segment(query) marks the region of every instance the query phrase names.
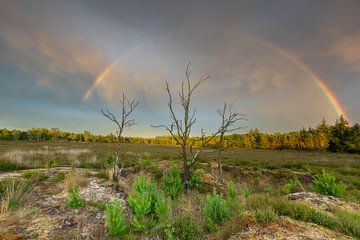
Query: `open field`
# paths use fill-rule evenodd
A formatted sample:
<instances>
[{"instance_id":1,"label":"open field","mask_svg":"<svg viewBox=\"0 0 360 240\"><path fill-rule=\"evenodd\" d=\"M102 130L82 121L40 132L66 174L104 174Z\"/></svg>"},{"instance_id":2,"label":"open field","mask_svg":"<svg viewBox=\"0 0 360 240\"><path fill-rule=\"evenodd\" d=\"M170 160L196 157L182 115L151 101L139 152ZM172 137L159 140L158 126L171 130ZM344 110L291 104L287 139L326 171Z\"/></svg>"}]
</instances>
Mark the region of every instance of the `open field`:
<instances>
[{"instance_id":1,"label":"open field","mask_svg":"<svg viewBox=\"0 0 360 240\"><path fill-rule=\"evenodd\" d=\"M0 142L0 193L4 192L0 212L0 239L111 239L105 212L105 204L118 199L125 210L127 226L126 239L174 239L169 236L188 236L180 239L264 239L268 236L278 239L303 237L305 239L349 239L360 237L360 155L350 154L338 154L326 152L251 150L230 149L223 153L223 185L215 184L216 167L215 163L216 153L215 149L202 149L198 162L194 166L194 170L202 179L198 186L180 194L178 199L169 202L170 209L167 215L169 220L162 220L154 213L144 217L140 223L133 223L136 214L131 197L136 199L134 183L139 179L140 172L145 172L147 179L152 178L157 186L165 192L164 179L174 163L181 170L180 149L173 146L130 144L122 144L122 157L125 161L123 174L117 184L109 180L107 162L116 145L109 143L46 142ZM313 193L314 180L324 170L333 175L344 184L345 189L340 198ZM210 224L204 210L214 189L223 194L218 196L224 196L226 204L230 204L231 210L224 219L215 224ZM24 197L13 211L5 199L9 181L17 181L15 187L17 195ZM80 190L76 202L69 204L73 184L78 184ZM231 200L228 183L233 181L236 190L235 202ZM283 189L290 186L288 191Z\"/></svg>"},{"instance_id":2,"label":"open field","mask_svg":"<svg viewBox=\"0 0 360 240\"><path fill-rule=\"evenodd\" d=\"M330 171L341 181L348 185L347 197L353 201L360 202L360 155L356 154L283 150L282 151L268 150L251 150L231 149L224 152L222 158L226 171L226 166L233 166L244 170L250 169L258 174L265 170L288 171L290 170L305 173L316 174L320 172L324 169ZM9 161L18 163L27 167L43 168L53 160L57 166L71 166L96 168L100 169L102 161L104 161L108 155L113 153L116 144L109 143L53 142L0 142L0 161ZM125 166L133 166L138 164L144 158L149 159L149 161L156 162L164 160L170 160L177 163L181 163L180 156L180 149L176 147L172 146L137 144L123 144L123 157L125 160ZM204 149L200 154L199 159L199 163L208 164L214 162L216 158L216 149Z\"/></svg>"}]
</instances>

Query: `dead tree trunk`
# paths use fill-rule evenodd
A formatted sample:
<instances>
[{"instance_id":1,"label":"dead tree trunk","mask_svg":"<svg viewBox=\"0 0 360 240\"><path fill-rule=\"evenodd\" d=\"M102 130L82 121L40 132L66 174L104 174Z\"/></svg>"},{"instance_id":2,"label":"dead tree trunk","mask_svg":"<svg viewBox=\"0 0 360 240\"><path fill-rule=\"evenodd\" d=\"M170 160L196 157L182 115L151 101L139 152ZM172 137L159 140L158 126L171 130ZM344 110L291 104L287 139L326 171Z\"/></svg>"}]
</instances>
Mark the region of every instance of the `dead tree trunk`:
<instances>
[{"instance_id":1,"label":"dead tree trunk","mask_svg":"<svg viewBox=\"0 0 360 240\"><path fill-rule=\"evenodd\" d=\"M124 93L122 96L121 105L121 115L120 119L119 119L107 109L105 111L101 110L102 114L107 118L116 124L117 128L116 132L117 140L117 147L116 147L114 163L113 168L113 173L112 177L113 181L117 181L120 173L123 166L123 162L121 160L121 144L122 140L122 136L124 129L129 128L135 125L135 120L133 119L129 119L131 114L138 105L138 101L127 99L127 98ZM119 171L119 164L120 160L122 165L120 169Z\"/></svg>"},{"instance_id":2,"label":"dead tree trunk","mask_svg":"<svg viewBox=\"0 0 360 240\"><path fill-rule=\"evenodd\" d=\"M242 120L246 120L243 114L237 112L232 110L232 105L229 105L225 102L222 109L218 109L217 111L221 118L221 125L216 133L219 134L219 139L217 143L217 165L218 169L217 174L217 183L221 183L222 167L221 160L221 156L223 151L225 147L224 144L224 140L225 134L226 134L240 129L244 127L236 127L232 128L238 121Z\"/></svg>"},{"instance_id":3,"label":"dead tree trunk","mask_svg":"<svg viewBox=\"0 0 360 240\"><path fill-rule=\"evenodd\" d=\"M152 125L152 127L158 128L162 128L169 132L170 134L181 147L182 148L183 168L183 181L186 182L189 180L191 168L195 162L198 154L193 154L192 149L191 150L193 144L189 144L189 139L192 127L197 121L196 116L195 118L196 109L192 110L191 107L191 98L194 91L198 86L210 77L202 77L192 85L190 78L191 72L189 68L190 66L190 62L187 66L185 73L186 77L182 82L181 91L178 93L180 101L180 106L184 114L183 116L178 117L174 110L172 95L168 82L165 82L166 86L166 90L168 94L169 100L168 106L171 120L171 123L168 125ZM191 159L188 159L188 151L189 147L190 149Z\"/></svg>"}]
</instances>

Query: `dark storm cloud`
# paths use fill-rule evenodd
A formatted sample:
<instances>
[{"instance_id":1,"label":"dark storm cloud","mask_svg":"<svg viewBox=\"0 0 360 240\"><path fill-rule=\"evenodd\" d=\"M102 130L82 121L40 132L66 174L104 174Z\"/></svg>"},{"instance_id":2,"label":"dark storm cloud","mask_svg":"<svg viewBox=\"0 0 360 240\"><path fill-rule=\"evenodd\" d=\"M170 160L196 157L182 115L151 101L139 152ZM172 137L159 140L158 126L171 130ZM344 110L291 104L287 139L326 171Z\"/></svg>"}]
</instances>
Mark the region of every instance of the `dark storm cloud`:
<instances>
[{"instance_id":1,"label":"dark storm cloud","mask_svg":"<svg viewBox=\"0 0 360 240\"><path fill-rule=\"evenodd\" d=\"M270 131L295 129L309 124L314 125L325 115L331 122L337 117L332 107L307 74L294 62L263 42L269 42L296 56L300 62L306 63L324 79L342 102L353 121L359 121L360 113L358 105L360 86L360 36L359 1L298 1L285 1L1 1L0 6L0 98L7 101L0 106L1 110L12 108L14 118L21 113L21 105L26 105L29 110L41 107L47 110L40 112L34 110L34 114L41 115L43 124L64 126L63 122L70 122L71 116L85 123L79 130L87 129L103 132L112 128L108 125L100 125L99 109L108 105L116 106L119 94L124 91L142 101L138 115L141 123L138 130L130 133L141 135L151 135L157 133L146 128L152 123L166 121L166 98L163 82L168 79L175 90L183 76L186 63L191 59L194 79L203 75L212 75L210 79L199 91L196 101L202 119L212 119L206 123L210 129L216 122L216 109L224 100L233 101L241 111L247 113L250 119L248 126ZM82 97L93 81L109 65L118 58L122 59L118 65L95 89L88 100L83 102ZM16 127L9 116L0 120L0 125ZM35 116L26 125L20 123L19 127L32 127L36 121ZM78 125L74 124L68 127L76 130Z\"/></svg>"}]
</instances>

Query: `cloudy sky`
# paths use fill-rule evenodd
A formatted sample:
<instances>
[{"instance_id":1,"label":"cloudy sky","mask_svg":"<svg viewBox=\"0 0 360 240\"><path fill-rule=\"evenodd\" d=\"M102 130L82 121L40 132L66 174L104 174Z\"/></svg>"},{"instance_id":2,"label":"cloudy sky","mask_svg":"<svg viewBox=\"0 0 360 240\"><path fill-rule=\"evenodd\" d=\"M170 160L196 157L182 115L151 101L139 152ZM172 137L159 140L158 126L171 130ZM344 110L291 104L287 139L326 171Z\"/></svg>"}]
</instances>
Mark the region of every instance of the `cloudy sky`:
<instances>
[{"instance_id":1,"label":"cloudy sky","mask_svg":"<svg viewBox=\"0 0 360 240\"><path fill-rule=\"evenodd\" d=\"M138 125L125 134L129 135L150 136L166 133L150 128L151 124L167 123L169 118L164 81L168 81L175 94L182 80L187 63L191 61L192 77L194 81L203 75L209 75L210 79L199 87L193 100L193 107L198 109L198 122L194 135L202 127L211 132L217 125L219 121L216 111L225 101L232 102L238 111L246 114L248 121L240 123L248 129L255 128L269 132L298 130L303 127L315 126L324 116L331 124L338 118L340 109L352 123L360 121L360 1L320 1L306 0L258 1L96 1L36 1L0 0L0 127L26 129L33 127L57 127L64 130L79 132L87 130L97 133L108 133L114 131L114 126L99 111L105 107L117 112L122 92L137 99L141 102L134 115ZM93 83L113 62L117 63L91 91ZM331 97L318 85L322 82L332 93Z\"/></svg>"}]
</instances>

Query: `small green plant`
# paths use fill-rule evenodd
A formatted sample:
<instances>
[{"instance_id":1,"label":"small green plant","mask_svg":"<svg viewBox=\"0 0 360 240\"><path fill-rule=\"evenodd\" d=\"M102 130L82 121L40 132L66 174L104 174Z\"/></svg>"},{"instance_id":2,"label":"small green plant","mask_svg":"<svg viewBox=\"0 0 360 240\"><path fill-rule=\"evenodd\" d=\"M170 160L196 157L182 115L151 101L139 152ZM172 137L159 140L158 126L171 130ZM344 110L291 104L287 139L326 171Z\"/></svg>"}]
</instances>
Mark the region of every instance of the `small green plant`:
<instances>
[{"instance_id":1,"label":"small green plant","mask_svg":"<svg viewBox=\"0 0 360 240\"><path fill-rule=\"evenodd\" d=\"M27 180L10 179L6 179L0 182L0 213L4 213L10 210L15 210L19 208L23 203L26 197L30 191L31 186L29 181Z\"/></svg>"},{"instance_id":2,"label":"small green plant","mask_svg":"<svg viewBox=\"0 0 360 240\"><path fill-rule=\"evenodd\" d=\"M229 199L236 200L238 196L238 193L235 185L233 181L229 181L227 185L227 194Z\"/></svg>"},{"instance_id":3,"label":"small green plant","mask_svg":"<svg viewBox=\"0 0 360 240\"><path fill-rule=\"evenodd\" d=\"M170 238L169 236L168 239L185 240L198 240L202 239L203 235L203 230L202 232L201 226L195 218L190 216L181 216L176 218L172 221L171 228Z\"/></svg>"},{"instance_id":4,"label":"small green plant","mask_svg":"<svg viewBox=\"0 0 360 240\"><path fill-rule=\"evenodd\" d=\"M241 188L241 194L246 200L251 194L251 190L246 186L245 186Z\"/></svg>"},{"instance_id":5,"label":"small green plant","mask_svg":"<svg viewBox=\"0 0 360 240\"><path fill-rule=\"evenodd\" d=\"M138 193L139 192L135 192L131 194L130 194L128 198L128 202L131 208L133 213L137 219L139 219L151 213L152 198L150 194L146 192Z\"/></svg>"},{"instance_id":6,"label":"small green plant","mask_svg":"<svg viewBox=\"0 0 360 240\"><path fill-rule=\"evenodd\" d=\"M162 195L157 188L157 185L153 182L145 177L142 171L139 176L135 181L133 185L134 191L129 195L128 202L132 211L134 215L132 222L135 231L147 231L154 223L154 217L158 216L158 220L163 217L167 210L164 205L165 204L162 199Z\"/></svg>"},{"instance_id":7,"label":"small green plant","mask_svg":"<svg viewBox=\"0 0 360 240\"><path fill-rule=\"evenodd\" d=\"M48 168L53 168L58 166L58 162L57 164L56 160L51 160L48 162L46 162L45 167Z\"/></svg>"},{"instance_id":8,"label":"small green plant","mask_svg":"<svg viewBox=\"0 0 360 240\"><path fill-rule=\"evenodd\" d=\"M105 220L109 235L117 237L124 237L126 234L128 229L126 223L124 212L123 208L121 207L120 203L117 199L113 204L106 204L105 213Z\"/></svg>"},{"instance_id":9,"label":"small green plant","mask_svg":"<svg viewBox=\"0 0 360 240\"><path fill-rule=\"evenodd\" d=\"M84 201L81 197L79 193L79 186L77 184L73 184L69 193L68 194L68 198L67 205L74 208L83 207L85 203Z\"/></svg>"},{"instance_id":10,"label":"small green plant","mask_svg":"<svg viewBox=\"0 0 360 240\"><path fill-rule=\"evenodd\" d=\"M276 220L278 217L272 206L262 206L260 207L255 209L255 219L257 223L261 223L265 222L266 223Z\"/></svg>"},{"instance_id":11,"label":"small green plant","mask_svg":"<svg viewBox=\"0 0 360 240\"><path fill-rule=\"evenodd\" d=\"M27 170L22 173L22 177L23 177L30 180L35 181L44 181L48 179L49 177L50 176L41 171L35 170Z\"/></svg>"},{"instance_id":12,"label":"small green plant","mask_svg":"<svg viewBox=\"0 0 360 240\"><path fill-rule=\"evenodd\" d=\"M283 186L281 190L283 194L289 194L295 192L299 187L301 185L297 177L294 177L292 178Z\"/></svg>"},{"instance_id":13,"label":"small green plant","mask_svg":"<svg viewBox=\"0 0 360 240\"><path fill-rule=\"evenodd\" d=\"M52 182L55 183L59 183L64 181L65 179L65 173L63 172L59 172L53 177Z\"/></svg>"},{"instance_id":14,"label":"small green plant","mask_svg":"<svg viewBox=\"0 0 360 240\"><path fill-rule=\"evenodd\" d=\"M199 173L195 172L191 172L190 174L190 178L189 181L186 182L185 185L186 188L195 189L200 189L203 183L203 181L202 177Z\"/></svg>"},{"instance_id":15,"label":"small green plant","mask_svg":"<svg viewBox=\"0 0 360 240\"><path fill-rule=\"evenodd\" d=\"M236 213L238 209L239 211L241 210L240 205L240 203L238 199L238 193L235 185L234 182L230 181L227 185L227 201L229 209L230 209L234 210L231 212Z\"/></svg>"},{"instance_id":16,"label":"small green plant","mask_svg":"<svg viewBox=\"0 0 360 240\"><path fill-rule=\"evenodd\" d=\"M223 197L222 195L216 193L215 189L213 193L213 194L207 196L206 199L205 206L203 209L204 214L205 214L208 226L210 230L214 229L214 225L221 222L222 221L229 217L230 212L226 201Z\"/></svg>"},{"instance_id":17,"label":"small green plant","mask_svg":"<svg viewBox=\"0 0 360 240\"><path fill-rule=\"evenodd\" d=\"M115 160L114 159L114 155L112 154L110 154L106 156L105 159L104 159L100 161L100 165L101 169L107 169L113 167L113 164Z\"/></svg>"},{"instance_id":18,"label":"small green plant","mask_svg":"<svg viewBox=\"0 0 360 240\"><path fill-rule=\"evenodd\" d=\"M162 189L166 195L171 197L174 200L179 198L179 197L182 193L184 189L184 186L182 182L181 173L179 169L174 165L169 169L169 171L163 176L162 185Z\"/></svg>"},{"instance_id":19,"label":"small green plant","mask_svg":"<svg viewBox=\"0 0 360 240\"><path fill-rule=\"evenodd\" d=\"M323 170L321 174L317 175L313 181L313 190L316 192L323 194L334 196L341 196L345 190L345 185L340 182L338 182L335 176Z\"/></svg>"},{"instance_id":20,"label":"small green plant","mask_svg":"<svg viewBox=\"0 0 360 240\"><path fill-rule=\"evenodd\" d=\"M160 223L164 223L168 216L170 208L170 202L165 196L163 193L158 193L157 202L156 200L155 207L155 213Z\"/></svg>"}]
</instances>

